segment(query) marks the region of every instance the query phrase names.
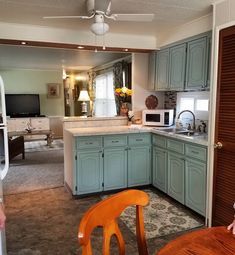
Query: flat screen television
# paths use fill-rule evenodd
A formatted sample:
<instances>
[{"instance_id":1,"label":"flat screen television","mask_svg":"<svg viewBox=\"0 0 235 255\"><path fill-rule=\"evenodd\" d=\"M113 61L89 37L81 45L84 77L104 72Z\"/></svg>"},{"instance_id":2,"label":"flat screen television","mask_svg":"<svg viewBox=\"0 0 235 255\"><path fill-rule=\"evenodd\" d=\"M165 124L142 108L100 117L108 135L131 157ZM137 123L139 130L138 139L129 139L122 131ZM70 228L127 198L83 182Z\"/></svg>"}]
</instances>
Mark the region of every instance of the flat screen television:
<instances>
[{"instance_id":1,"label":"flat screen television","mask_svg":"<svg viewBox=\"0 0 235 255\"><path fill-rule=\"evenodd\" d=\"M33 117L40 116L40 104L39 95L37 94L7 94L5 95L6 107L6 112L7 116L14 117Z\"/></svg>"}]
</instances>

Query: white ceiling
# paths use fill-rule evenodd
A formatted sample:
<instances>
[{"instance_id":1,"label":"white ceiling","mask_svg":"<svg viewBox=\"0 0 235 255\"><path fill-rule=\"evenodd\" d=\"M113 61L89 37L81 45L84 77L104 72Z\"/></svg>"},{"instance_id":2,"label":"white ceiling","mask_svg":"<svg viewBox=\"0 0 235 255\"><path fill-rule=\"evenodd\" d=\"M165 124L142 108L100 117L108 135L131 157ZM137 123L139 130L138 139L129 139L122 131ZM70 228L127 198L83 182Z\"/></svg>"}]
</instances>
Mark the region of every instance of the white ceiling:
<instances>
[{"instance_id":1,"label":"white ceiling","mask_svg":"<svg viewBox=\"0 0 235 255\"><path fill-rule=\"evenodd\" d=\"M168 29L180 25L207 14L211 12L212 10L211 4L217 0L112 0L112 13L154 13L155 17L154 21L150 23L139 22L107 21L110 25L110 32L117 33L127 33L149 35L155 35L160 31ZM46 20L42 18L43 16L58 15L86 15L85 0L0 0L0 21L4 22L15 23L40 25L45 26L83 30L87 31L92 23L92 20L71 19L61 20ZM100 1L108 1L106 0L97 0L97 6Z\"/></svg>"},{"instance_id":2,"label":"white ceiling","mask_svg":"<svg viewBox=\"0 0 235 255\"><path fill-rule=\"evenodd\" d=\"M111 13L154 13L156 18L151 22L117 22L110 20L106 21L110 26L110 32L117 33L157 36L161 31L169 31L180 25L210 13L212 10L211 4L218 0L112 0L112 8ZM125 54L109 53L98 53L83 51L66 50L58 49L35 48L0 45L0 68L22 68L57 69L63 66L71 70L82 70L103 64L123 56ZM88 31L90 26L93 22L93 20L70 19L46 20L42 18L43 16L58 15L87 15L86 11L85 0L0 0L0 22L40 25L43 26L72 29L78 31ZM100 3L109 0L96 0L97 6Z\"/></svg>"}]
</instances>

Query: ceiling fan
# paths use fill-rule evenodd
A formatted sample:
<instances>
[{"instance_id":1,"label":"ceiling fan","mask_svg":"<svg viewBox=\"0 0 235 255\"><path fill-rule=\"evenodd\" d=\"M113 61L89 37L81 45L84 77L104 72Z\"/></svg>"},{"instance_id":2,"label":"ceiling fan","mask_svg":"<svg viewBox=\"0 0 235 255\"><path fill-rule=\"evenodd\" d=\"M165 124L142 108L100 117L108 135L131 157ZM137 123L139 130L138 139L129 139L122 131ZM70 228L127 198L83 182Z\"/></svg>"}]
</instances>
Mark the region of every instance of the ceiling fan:
<instances>
[{"instance_id":1,"label":"ceiling fan","mask_svg":"<svg viewBox=\"0 0 235 255\"><path fill-rule=\"evenodd\" d=\"M145 22L149 22L153 20L154 16L154 14L117 14L111 13L111 0L86 0L86 6L88 15L86 16L52 16L42 17L45 19L90 19L94 18L95 22L91 25L91 31L96 35L103 35L108 32L109 28L109 24L105 23L105 18L110 19L116 21L130 21Z\"/></svg>"}]
</instances>

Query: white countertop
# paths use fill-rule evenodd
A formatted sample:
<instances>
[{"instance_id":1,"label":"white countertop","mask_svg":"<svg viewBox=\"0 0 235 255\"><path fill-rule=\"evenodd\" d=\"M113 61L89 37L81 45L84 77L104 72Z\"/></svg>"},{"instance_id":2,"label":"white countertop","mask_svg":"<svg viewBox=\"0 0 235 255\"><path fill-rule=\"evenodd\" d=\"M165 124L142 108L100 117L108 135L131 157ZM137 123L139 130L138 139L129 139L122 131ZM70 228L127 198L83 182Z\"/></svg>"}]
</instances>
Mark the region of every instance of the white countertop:
<instances>
[{"instance_id":1,"label":"white countertop","mask_svg":"<svg viewBox=\"0 0 235 255\"><path fill-rule=\"evenodd\" d=\"M172 138L175 138L189 142L192 142L201 145L208 146L208 138L206 134L205 135L195 136L189 136L180 134L176 134L172 132L167 132L162 130L160 130L164 128L149 127L140 125L133 125L129 126L121 126L99 127L77 128L69 128L64 130L70 133L74 136L90 136L97 135L118 134L124 134L137 133L150 132L152 133L161 135Z\"/></svg>"},{"instance_id":2,"label":"white countertop","mask_svg":"<svg viewBox=\"0 0 235 255\"><path fill-rule=\"evenodd\" d=\"M81 117L77 116L72 116L70 117L65 117L63 118L63 122L81 121L93 121L110 120L127 120L127 117L120 116L110 117L85 117L79 116Z\"/></svg>"}]
</instances>

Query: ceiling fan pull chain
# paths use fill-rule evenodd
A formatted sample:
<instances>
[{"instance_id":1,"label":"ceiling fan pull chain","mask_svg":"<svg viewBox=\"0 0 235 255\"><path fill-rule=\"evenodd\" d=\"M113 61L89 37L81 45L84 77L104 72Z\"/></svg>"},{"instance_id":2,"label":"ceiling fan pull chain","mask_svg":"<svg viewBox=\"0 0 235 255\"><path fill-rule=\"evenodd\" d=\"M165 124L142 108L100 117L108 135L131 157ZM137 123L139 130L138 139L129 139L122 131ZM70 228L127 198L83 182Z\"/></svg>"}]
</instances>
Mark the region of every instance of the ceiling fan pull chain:
<instances>
[{"instance_id":1,"label":"ceiling fan pull chain","mask_svg":"<svg viewBox=\"0 0 235 255\"><path fill-rule=\"evenodd\" d=\"M102 34L103 38L103 50L105 50L106 49L105 44L105 37L104 26L104 22L103 25L103 36Z\"/></svg>"}]
</instances>

